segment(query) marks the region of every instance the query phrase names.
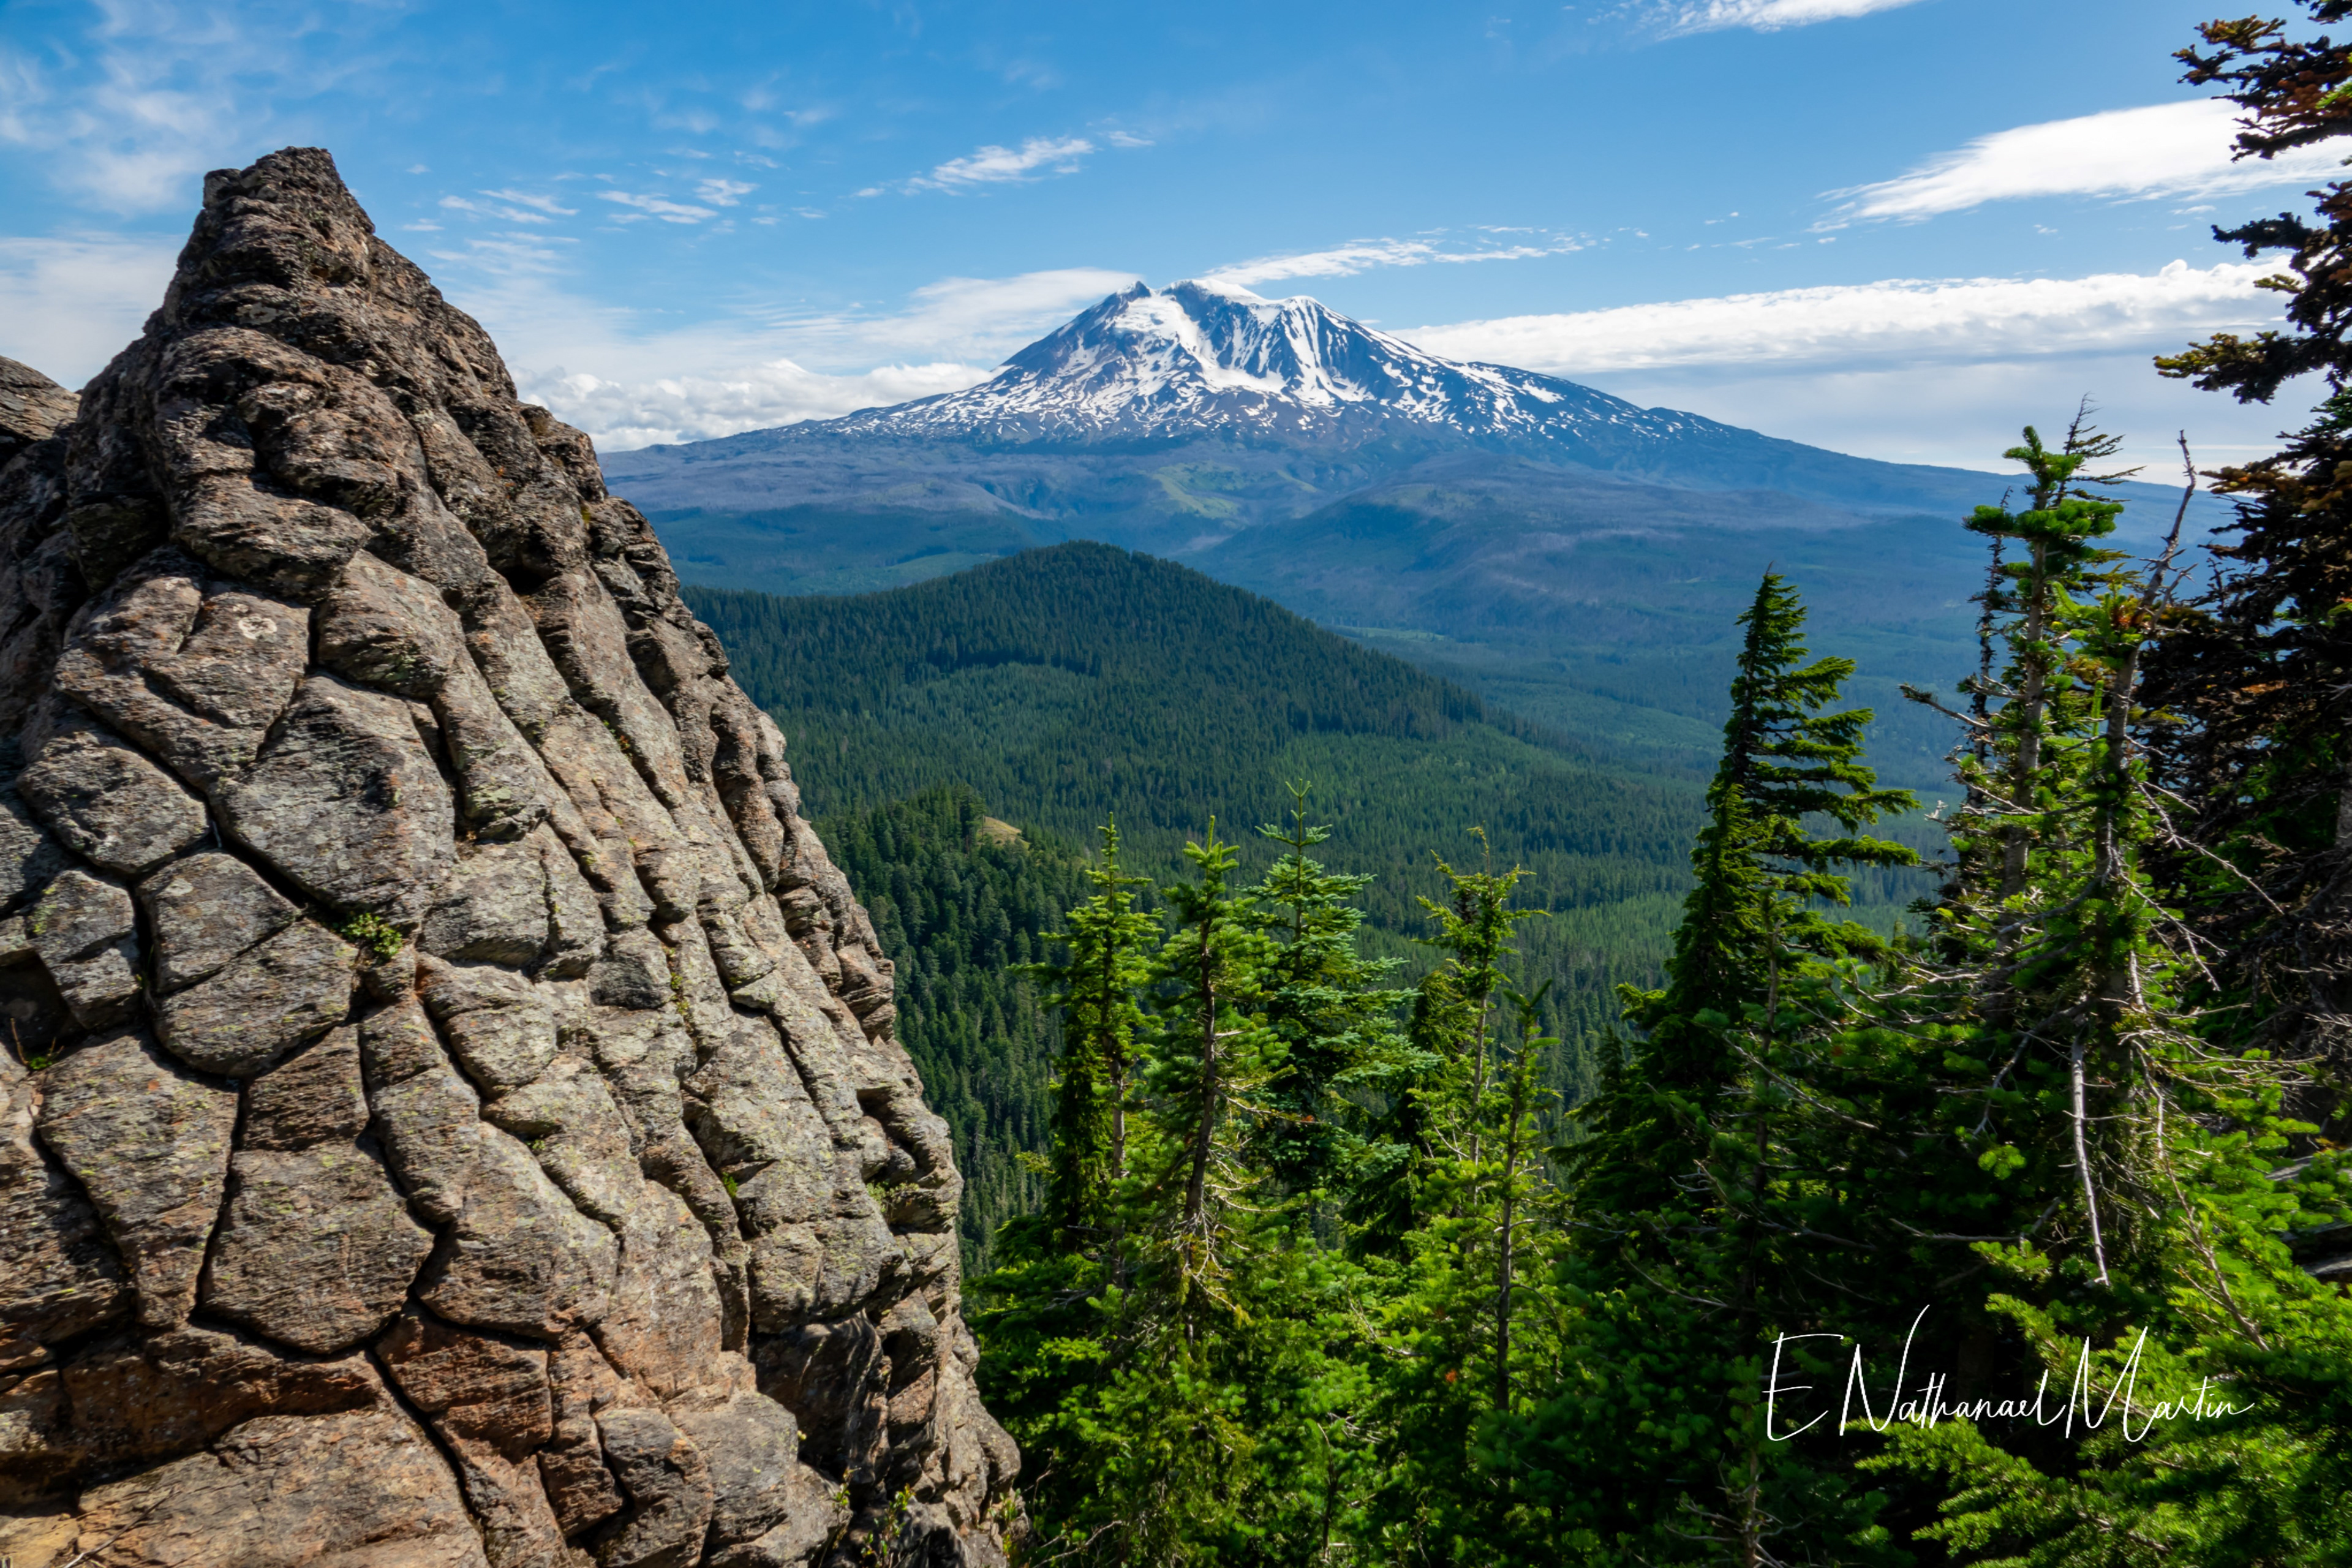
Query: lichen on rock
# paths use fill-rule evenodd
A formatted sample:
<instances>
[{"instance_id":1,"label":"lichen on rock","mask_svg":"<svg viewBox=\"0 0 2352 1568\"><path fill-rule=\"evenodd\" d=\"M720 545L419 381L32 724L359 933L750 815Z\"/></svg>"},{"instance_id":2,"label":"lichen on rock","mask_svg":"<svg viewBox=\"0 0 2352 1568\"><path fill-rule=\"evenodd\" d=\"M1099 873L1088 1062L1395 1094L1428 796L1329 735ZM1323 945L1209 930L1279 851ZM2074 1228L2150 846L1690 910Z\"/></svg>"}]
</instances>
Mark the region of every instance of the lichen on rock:
<instances>
[{"instance_id":1,"label":"lichen on rock","mask_svg":"<svg viewBox=\"0 0 2352 1568\"><path fill-rule=\"evenodd\" d=\"M736 687L643 516L604 489L589 440L518 397L490 339L377 236L322 150L291 149L206 179L205 205L160 310L79 397L0 360L0 1560L39 1568L100 1549L107 1563L451 1564L499 1568L848 1568L886 1527L924 1563L1001 1564L1019 1458L974 1391L951 1236L961 1178L894 1027L889 960L799 809L779 730Z\"/></svg>"}]
</instances>

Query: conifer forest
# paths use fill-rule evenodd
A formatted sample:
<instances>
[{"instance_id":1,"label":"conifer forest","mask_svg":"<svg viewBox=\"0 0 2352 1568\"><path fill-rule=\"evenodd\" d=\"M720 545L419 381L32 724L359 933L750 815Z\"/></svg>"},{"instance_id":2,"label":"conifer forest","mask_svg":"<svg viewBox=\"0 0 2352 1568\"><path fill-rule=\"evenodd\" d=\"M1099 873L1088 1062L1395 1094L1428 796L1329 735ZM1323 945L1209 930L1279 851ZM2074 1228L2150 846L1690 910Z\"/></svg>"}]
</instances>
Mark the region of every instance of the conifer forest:
<instances>
[{"instance_id":1,"label":"conifer forest","mask_svg":"<svg viewBox=\"0 0 2352 1568\"><path fill-rule=\"evenodd\" d=\"M2312 1564L2352 1562L2352 1175L2341 1146L2352 1074L2352 184L2336 183L2310 209L2216 232L2221 243L2279 261L2287 329L2186 345L2155 372L2253 404L2315 376L2326 398L2269 457L2211 468L2183 440L2177 511L2117 499L2116 440L2085 410L2022 411L2009 500L1948 522L1976 549L1974 669L1902 690L1949 743L1948 777L1916 792L1881 782L1851 659L1823 655L1801 576L1767 571L1738 617L1719 755L1710 772L1635 771L1239 593L1102 545L1061 545L892 593L826 601L690 589L748 688L790 732L814 816L898 962L905 1037L970 1175L961 1237L984 1397L1024 1449L1024 1563L1129 1564ZM2352 46L2251 20L2206 26L2184 71L2243 109L2248 156L2352 142ZM2233 511L2210 542L2181 528L2198 490ZM1107 606L1100 626L1040 611L1075 594ZM2352 20L2346 0L2304 0L2311 24Z\"/></svg>"}]
</instances>

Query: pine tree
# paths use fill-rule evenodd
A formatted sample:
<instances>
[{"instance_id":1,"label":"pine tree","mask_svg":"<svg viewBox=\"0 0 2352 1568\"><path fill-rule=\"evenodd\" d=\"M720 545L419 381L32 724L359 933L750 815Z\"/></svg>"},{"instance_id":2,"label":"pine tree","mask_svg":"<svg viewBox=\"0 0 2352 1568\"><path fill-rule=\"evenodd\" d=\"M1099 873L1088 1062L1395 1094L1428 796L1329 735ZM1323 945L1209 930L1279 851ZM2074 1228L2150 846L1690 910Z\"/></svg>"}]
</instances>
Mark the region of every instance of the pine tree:
<instances>
[{"instance_id":1,"label":"pine tree","mask_svg":"<svg viewBox=\"0 0 2352 1568\"><path fill-rule=\"evenodd\" d=\"M2352 1037L2340 1023L2352 1004L2352 690L2343 673L2352 666L2352 493L2344 481L2352 462L2352 182L2335 180L2319 192L2312 217L2284 214L2214 233L2249 256L2285 250L2284 268L2264 285L2284 296L2289 331L2218 335L2157 363L2163 374L2266 404L2295 375L2319 374L2329 389L2312 420L2275 455L2215 473L2217 491L2238 500L2237 520L2211 547L2225 566L2207 596L2175 611L2149 669L2151 699L2184 720L2155 737L2163 783L2197 812L2182 837L2214 851L2167 854L2167 869L2187 896L2200 935L2216 954L2214 1004L2233 1007L2248 1039L2293 1058L2320 1058L2329 1085L2297 1098L2316 1121L2330 1120L2352 1075ZM2352 136L2352 41L2289 39L2284 23L2250 18L2205 25L2202 47L2180 51L2189 82L2218 86L2245 111L2237 155L2254 158ZM2341 0L2305 0L2312 20L2328 25L2352 15Z\"/></svg>"},{"instance_id":2,"label":"pine tree","mask_svg":"<svg viewBox=\"0 0 2352 1568\"><path fill-rule=\"evenodd\" d=\"M1530 1396L1527 1371L1551 1363L1545 1302L1529 1299L1528 1280L1544 1277L1546 1237L1558 1235L1559 1209L1534 1134L1548 1099L1536 1076L1556 1041L1539 1031L1537 1003L1512 985L1513 930L1541 911L1512 907L1523 869L1463 871L1440 862L1453 892L1446 904L1423 900L1444 962L1419 987L1409 1033L1423 1069L1412 1082L1412 1142L1405 1167L1366 1166L1358 1180L1380 1183L1389 1201L1354 1205L1391 1227L1390 1246L1374 1254L1374 1275L1383 1300L1376 1410L1384 1464L1366 1506L1374 1533L1400 1561L1463 1563L1517 1562L1543 1535L1488 1447L1499 1426Z\"/></svg>"},{"instance_id":3,"label":"pine tree","mask_svg":"<svg viewBox=\"0 0 2352 1568\"><path fill-rule=\"evenodd\" d=\"M1627 1060L1605 1068L1603 1091L1580 1114L1594 1136L1579 1154L1580 1204L1593 1212L1636 1215L1658 1205L1708 1148L1716 1102L1746 1082L1730 1029L1768 999L1780 970L1793 961L1881 952L1882 942L1866 928L1831 917L1819 907L1851 900L1840 865L1901 867L1917 863L1916 850L1856 831L1885 814L1916 806L1910 792L1882 788L1861 757L1870 710L1828 710L1855 667L1850 658L1807 658L1802 604L1782 577L1768 572L1740 624L1747 629L1733 683L1723 756L1708 790L1709 816L1693 852L1694 879L1662 990L1627 994L1626 1017L1643 1036ZM1806 823L1825 818L1842 831L1817 837Z\"/></svg>"},{"instance_id":4,"label":"pine tree","mask_svg":"<svg viewBox=\"0 0 2352 1568\"><path fill-rule=\"evenodd\" d=\"M1642 1034L1604 1073L1601 1093L1578 1113L1588 1136L1565 1152L1574 1178L1575 1244L1559 1261L1554 1289L1565 1312L1568 1373L1507 1434L1527 1487L1597 1561L1772 1563L1788 1538L1854 1562L1883 1556L1875 1498L1852 1483L1842 1464L1768 1440L1757 1395L1775 1337L1817 1331L1842 1302L1813 1252L1843 1239L1843 1195L1850 1190L1801 1112L1812 1047L1838 1008L1836 976L1888 952L1879 936L1831 912L1849 898L1841 866L1910 866L1916 853L1858 830L1914 803L1906 792L1883 788L1860 759L1869 711L1834 708L1851 660L1807 657L1802 604L1780 576L1767 574L1748 613L1724 743L1664 988L1626 994L1626 1017Z\"/></svg>"},{"instance_id":5,"label":"pine tree","mask_svg":"<svg viewBox=\"0 0 2352 1568\"><path fill-rule=\"evenodd\" d=\"M1272 1094L1294 1040L1308 1062L1345 1064L1380 1029L1384 994L1360 989L1384 971L1354 952L1357 914L1345 901L1360 879L1328 875L1304 854L1321 835L1300 816L1287 840L1294 851L1261 889L1234 887L1234 847L1214 837L1186 847L1196 877L1162 889L1165 917L1138 911L1108 830L1092 898L1067 919L1067 957L1044 971L1065 1021L1065 1068L1056 1085L1054 1212L1005 1227L1003 1267L972 1285L988 1399L1029 1455L1031 1508L1053 1555L1104 1564L1320 1562L1353 1528L1370 1456L1361 1436L1366 1371L1351 1342L1362 1316L1357 1273L1299 1222L1314 1194L1284 1181L1265 1130L1292 1117ZM1297 1092L1336 1100L1332 1085L1307 1081Z\"/></svg>"},{"instance_id":6,"label":"pine tree","mask_svg":"<svg viewBox=\"0 0 2352 1568\"><path fill-rule=\"evenodd\" d=\"M2319 371L2333 388L2315 419L2276 457L2214 476L2241 503L2213 588L2195 605L2171 604L2160 574L2062 597L2056 633L2081 696L2061 694L2044 786L2004 826L2032 863L1995 937L1983 894L1957 921L1978 948L2013 954L1984 977L2020 1071L2000 1116L1999 1159L2027 1191L2051 1192L2050 1224L1998 1259L2010 1291L1994 1301L2061 1378L2086 1336L2100 1348L2088 1369L2108 1389L2126 1374L2134 1327L2149 1334L2137 1384L2143 1403L2219 1388L2236 1412L2220 1420L2173 1421L2136 1439L2112 1429L2062 1455L1967 1423L1903 1437L1889 1459L1954 1486L1937 1534L1955 1553L2027 1563L2338 1563L2352 1557L2340 1506L2351 1422L2352 1317L2339 1291L2300 1270L2289 1238L2340 1225L2346 1192L2334 1153L2284 1163L2313 1129L2280 1114L2285 1089L2323 1117L2339 1100L2347 1054L2336 1043L2352 925L2346 910L2345 637L2347 443L2352 185L2336 181L2318 194L2318 223L2286 214L2215 234L2251 255L2284 248L2287 331L2216 338L2158 363L2163 373L2266 403L2295 374ZM2352 132L2352 47L2287 39L2284 23L2251 18L2203 26L2204 49L2181 52L2190 82L2222 85L2247 112L2240 155L2264 156ZM2274 1058L2315 1058L2338 1080L2292 1084ZM2054 1156L2021 1135L2038 1124L2067 1134ZM2315 22L2352 16L2341 0L2306 0ZM2041 1092L2023 1095L2040 1054Z\"/></svg>"},{"instance_id":7,"label":"pine tree","mask_svg":"<svg viewBox=\"0 0 2352 1568\"><path fill-rule=\"evenodd\" d=\"M1366 959L1359 949L1363 913L1355 902L1373 878L1331 873L1308 853L1329 837L1330 828L1307 822L1306 784L1293 784L1290 826L1260 826L1259 834L1285 849L1250 896L1269 942L1261 986L1265 1024L1275 1037L1280 1058L1260 1098L1269 1112L1255 1129L1260 1150L1279 1185L1292 1194L1322 1194L1342 1180L1360 1146L1350 1122L1360 1110L1357 1100L1399 1054L1394 1014L1406 994L1381 987L1402 961Z\"/></svg>"},{"instance_id":8,"label":"pine tree","mask_svg":"<svg viewBox=\"0 0 2352 1568\"><path fill-rule=\"evenodd\" d=\"M1128 1170L1127 1125L1135 1030L1142 1016L1135 995L1148 974L1147 945L1158 921L1136 906L1134 889L1148 879L1123 875L1118 865L1119 840L1115 822L1101 828L1102 863L1085 873L1095 894L1066 916L1066 959L1034 969L1063 1019L1063 1047L1055 1101L1050 1198L1054 1216L1070 1237L1100 1243L1114 1232L1108 1199Z\"/></svg>"},{"instance_id":9,"label":"pine tree","mask_svg":"<svg viewBox=\"0 0 2352 1568\"><path fill-rule=\"evenodd\" d=\"M2141 1412L2218 1378L2234 1405L2258 1389L2278 1403L2210 1424L2177 1420L2134 1439L2118 1427L2055 1451L2044 1435L1960 1424L1899 1432L1876 1467L1950 1486L1942 1521L1923 1532L1958 1552L2030 1563L2339 1562L2346 1532L2325 1525L2315 1500L2344 1479L2344 1372L2352 1323L2339 1297L2296 1269L2284 1234L2338 1208L2343 1197L2329 1161L2285 1184L2272 1176L2298 1125L2281 1117L2282 1082L2274 1065L2231 1040L2231 1026L2183 1000L2200 968L2195 943L2151 873L2152 846L2180 842L2149 779L2138 673L2167 616L2165 563L2128 571L2095 542L2112 530L2117 506L2074 492L2096 438L2080 430L2055 454L2032 437L2010 455L2028 465L2037 504L2016 515L1982 508L1970 526L2025 544L2002 634L2011 657L1992 683L1983 762L1963 760L1972 803L1952 824L1961 843L2000 850L1962 858L1981 873L1940 907L1939 959L1877 1003L1877 1029L1855 1032L1888 1082L1908 1072L1947 1105L1939 1133L1993 1181L1945 1156L1943 1190L1977 1193L1975 1226L1908 1226L1926 1239L1969 1245L1996 1288L1984 1310L2021 1339L2029 1353L2013 1377L2045 1371L2063 1386L2083 1363L2102 1399L2135 1369Z\"/></svg>"},{"instance_id":10,"label":"pine tree","mask_svg":"<svg viewBox=\"0 0 2352 1568\"><path fill-rule=\"evenodd\" d=\"M1266 946L1252 895L1230 886L1237 852L1216 836L1213 820L1205 842L1186 845L1185 853L1199 879L1162 889L1174 919L1152 973L1160 995L1143 1065L1147 1110L1139 1154L1139 1184L1131 1199L1139 1239L1150 1252L1160 1289L1196 1338L1202 1314L1232 1311L1225 1289L1243 1222L1266 1182L1240 1154L1247 1131L1268 1110L1260 1097L1278 1061L1279 1043L1250 1010L1263 986Z\"/></svg>"}]
</instances>

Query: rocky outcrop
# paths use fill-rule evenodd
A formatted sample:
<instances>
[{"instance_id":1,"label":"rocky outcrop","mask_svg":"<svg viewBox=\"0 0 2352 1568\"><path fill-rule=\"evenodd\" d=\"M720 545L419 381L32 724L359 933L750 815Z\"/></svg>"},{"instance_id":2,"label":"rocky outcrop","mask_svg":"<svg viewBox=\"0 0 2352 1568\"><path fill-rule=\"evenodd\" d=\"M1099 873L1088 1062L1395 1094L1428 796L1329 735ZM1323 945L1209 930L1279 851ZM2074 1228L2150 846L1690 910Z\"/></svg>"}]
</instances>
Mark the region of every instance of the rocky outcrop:
<instances>
[{"instance_id":1,"label":"rocky outcrop","mask_svg":"<svg viewBox=\"0 0 2352 1568\"><path fill-rule=\"evenodd\" d=\"M517 397L490 340L376 236L324 152L295 148L215 175L162 309L79 398L0 360L0 1558L19 1568L70 1563L782 1568L868 1563L1001 1563L1019 1458L977 1400L952 1231L961 1179L894 1027L889 960L799 810L779 731L733 684L719 642L682 607L667 559L641 514L605 491L588 440Z\"/></svg>"},{"instance_id":2,"label":"rocky outcrop","mask_svg":"<svg viewBox=\"0 0 2352 1568\"><path fill-rule=\"evenodd\" d=\"M79 402L77 396L29 366L0 355L0 468L26 447L50 436L73 419Z\"/></svg>"}]
</instances>

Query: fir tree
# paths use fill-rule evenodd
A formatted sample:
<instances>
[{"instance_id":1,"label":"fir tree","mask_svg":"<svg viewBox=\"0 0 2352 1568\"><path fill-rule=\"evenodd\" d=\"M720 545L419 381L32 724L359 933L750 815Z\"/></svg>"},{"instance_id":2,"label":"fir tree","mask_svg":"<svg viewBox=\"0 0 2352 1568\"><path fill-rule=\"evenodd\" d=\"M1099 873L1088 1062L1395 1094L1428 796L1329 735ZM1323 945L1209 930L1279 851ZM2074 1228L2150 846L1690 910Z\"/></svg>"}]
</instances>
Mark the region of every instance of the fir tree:
<instances>
[{"instance_id":1,"label":"fir tree","mask_svg":"<svg viewBox=\"0 0 2352 1568\"><path fill-rule=\"evenodd\" d=\"M1836 1007L1836 967L1886 956L1881 938L1826 910L1847 900L1843 865L1909 866L1914 851L1858 832L1883 814L1912 806L1908 793L1882 788L1860 759L1869 711L1834 708L1852 661L1807 656L1802 604L1781 577L1767 574L1748 613L1723 752L1693 858L1695 879L1661 990L1627 994L1626 1018L1643 1033L1604 1073L1601 1092L1578 1114L1589 1135L1566 1152L1575 1181L1576 1244L1560 1260L1554 1288L1565 1310L1567 1373L1507 1435L1529 1496L1542 1499L1597 1561L1773 1563L1783 1538L1801 1539L1846 1561L1872 1561L1885 1553L1876 1500L1832 1462L1769 1440L1757 1395L1776 1336L1820 1331L1827 1317L1814 1250L1848 1240L1837 1197L1847 1186L1799 1110L1813 1066L1803 1033L1818 1037Z\"/></svg>"},{"instance_id":2,"label":"fir tree","mask_svg":"<svg viewBox=\"0 0 2352 1568\"><path fill-rule=\"evenodd\" d=\"M1627 1018L1643 1036L1627 1060L1605 1069L1603 1091L1580 1113L1595 1135L1579 1154L1580 1205L1597 1213L1636 1214L1656 1206L1708 1148L1715 1103L1746 1081L1728 1030L1768 998L1780 971L1793 958L1878 952L1883 945L1868 929L1827 916L1819 906L1850 900L1841 865L1895 867L1916 864L1916 850L1856 832L1883 815L1916 805L1909 792L1882 788L1861 757L1870 710L1829 710L1855 667L1850 658L1807 658L1802 605L1782 577L1768 572L1741 623L1747 633L1732 686L1724 753L1708 791L1709 818L1692 854L1694 878L1662 990L1627 994ZM1809 831L1807 819L1825 819L1842 831L1826 838Z\"/></svg>"},{"instance_id":3,"label":"fir tree","mask_svg":"<svg viewBox=\"0 0 2352 1568\"><path fill-rule=\"evenodd\" d=\"M1280 1056L1261 1098L1268 1111L1255 1131L1276 1182L1288 1193L1323 1193L1341 1179L1359 1145L1348 1124L1360 1109L1350 1093L1361 1093L1398 1055L1394 1014L1404 994L1380 986L1402 961L1366 959L1359 949L1363 913L1356 902L1373 878L1329 872L1308 853L1329 837L1330 828L1308 823L1306 784L1292 784L1293 809L1289 826L1260 826L1259 834L1286 850L1250 894L1270 943L1260 984L1265 1022Z\"/></svg>"},{"instance_id":4,"label":"fir tree","mask_svg":"<svg viewBox=\"0 0 2352 1568\"><path fill-rule=\"evenodd\" d=\"M1369 1168L1360 1174L1391 1189L1391 1202L1357 1205L1393 1226L1393 1253L1377 1259L1375 1275L1384 1298L1377 1413L1383 1466L1366 1506L1376 1534L1401 1561L1462 1563L1512 1561L1529 1527L1507 1481L1481 1447L1514 1400L1513 1366L1547 1360L1541 1338L1513 1331L1534 1315L1517 1287L1531 1268L1527 1237L1559 1216L1546 1211L1549 1184L1535 1163L1529 1133L1542 1098L1533 1075L1552 1041L1535 1027L1536 1006L1512 988L1513 930L1540 911L1512 907L1523 869L1461 871L1440 861L1454 895L1444 903L1423 900L1444 962L1419 987L1409 1031L1423 1070L1412 1086L1414 1144L1402 1183L1393 1168Z\"/></svg>"},{"instance_id":5,"label":"fir tree","mask_svg":"<svg viewBox=\"0 0 2352 1568\"><path fill-rule=\"evenodd\" d=\"M2295 1268L2283 1235L2341 1203L2328 1163L2284 1185L2272 1174L2298 1125L2281 1117L2282 1080L2273 1064L2231 1042L2228 1021L2186 1003L2201 961L2151 873L2151 847L2174 834L2148 777L2138 673L2167 617L2165 563L2128 571L2095 542L2112 530L2116 506L2068 492L2094 438L2084 432L2053 454L2029 433L2013 456L2030 467L2038 505L2016 515L1982 509L1971 526L2024 542L1980 765L1968 761L1974 803L1953 824L1962 843L1999 844L2000 855L1969 858L1984 874L1939 909L1941 960L1875 1002L1876 1026L1854 1031L1888 1083L1908 1071L1947 1104L1942 1134L1993 1181L1974 1183L1961 1160L1945 1162L1947 1189L1979 1193L1978 1209L2011 1239L1909 1226L1928 1238L1969 1245L1994 1287L1984 1309L2020 1335L2030 1353L2016 1376L2042 1371L2062 1384L2083 1367L2099 1401L2130 1378L2141 1406L2187 1399L2217 1378L2235 1415L2127 1437L2119 1426L2056 1450L2043 1434L1960 1424L1899 1432L1877 1467L1950 1486L1942 1521L1922 1532L1958 1552L2032 1563L2339 1561L2344 1534L2278 1505L2283 1494L2311 1500L2342 1480L2343 1356L2352 1334L2342 1300Z\"/></svg>"},{"instance_id":6,"label":"fir tree","mask_svg":"<svg viewBox=\"0 0 2352 1568\"><path fill-rule=\"evenodd\" d=\"M1128 1170L1127 1123L1135 1028L1142 1017L1135 994L1148 973L1147 944L1158 922L1136 906L1133 889L1147 879L1121 874L1116 824L1103 826L1101 864L1085 873L1095 894L1066 916L1066 959L1035 968L1063 1019L1063 1047L1055 1097L1050 1197L1054 1217L1072 1237L1100 1242L1114 1229L1107 1201Z\"/></svg>"},{"instance_id":7,"label":"fir tree","mask_svg":"<svg viewBox=\"0 0 2352 1568\"><path fill-rule=\"evenodd\" d=\"M2327 1087L2298 1097L2315 1120L2330 1120L2352 1075L2352 1042L2339 1021L2352 1007L2352 690L2343 673L2352 667L2352 493L2344 481L2352 462L2352 182L2334 181L2316 193L2316 210L2214 231L2249 255L2285 250L2284 268L2263 285L2284 296L2288 331L2219 335L2157 363L2163 374L2265 404L2294 376L2318 373L2329 388L2314 418L2275 455L2215 473L2216 490L2237 500L2237 520L2211 547L2224 567L2203 599L2175 610L2149 668L2151 700L2182 720L2153 737L2164 782L2196 815L2163 857L2216 961L2212 1003L2231 1007L2248 1039L2289 1058L2319 1060ZM2202 26L2202 47L2180 51L2189 82L2218 86L2244 110L2237 155L2260 158L2352 135L2352 41L2291 39L2282 21L2249 18ZM2342 0L2305 0L2311 20L2329 25L2352 15Z\"/></svg>"}]
</instances>

